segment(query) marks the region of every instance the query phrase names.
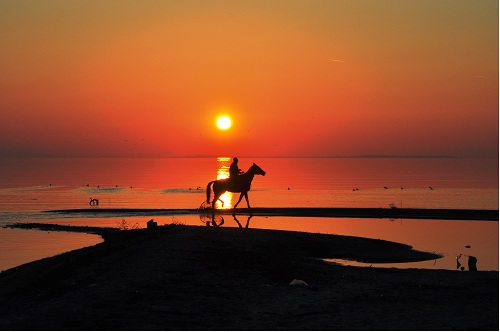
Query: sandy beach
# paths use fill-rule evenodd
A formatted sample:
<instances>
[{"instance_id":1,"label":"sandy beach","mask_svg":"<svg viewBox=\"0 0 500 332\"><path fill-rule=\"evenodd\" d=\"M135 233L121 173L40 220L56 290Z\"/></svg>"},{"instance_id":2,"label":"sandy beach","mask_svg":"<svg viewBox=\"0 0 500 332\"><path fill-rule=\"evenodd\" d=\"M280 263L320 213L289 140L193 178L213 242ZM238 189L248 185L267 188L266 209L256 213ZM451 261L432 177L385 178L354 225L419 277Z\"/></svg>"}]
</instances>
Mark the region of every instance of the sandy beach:
<instances>
[{"instance_id":1,"label":"sandy beach","mask_svg":"<svg viewBox=\"0 0 500 332\"><path fill-rule=\"evenodd\" d=\"M326 263L320 258L351 258L369 262L435 259L435 254L414 251L407 245L384 241L353 237L296 232L216 227L169 225L148 229L121 231L110 229L31 224L23 227L98 233L105 239L103 243L20 266L0 273L0 329L5 330L498 330L499 288L498 272L363 268L342 266Z\"/></svg>"}]
</instances>

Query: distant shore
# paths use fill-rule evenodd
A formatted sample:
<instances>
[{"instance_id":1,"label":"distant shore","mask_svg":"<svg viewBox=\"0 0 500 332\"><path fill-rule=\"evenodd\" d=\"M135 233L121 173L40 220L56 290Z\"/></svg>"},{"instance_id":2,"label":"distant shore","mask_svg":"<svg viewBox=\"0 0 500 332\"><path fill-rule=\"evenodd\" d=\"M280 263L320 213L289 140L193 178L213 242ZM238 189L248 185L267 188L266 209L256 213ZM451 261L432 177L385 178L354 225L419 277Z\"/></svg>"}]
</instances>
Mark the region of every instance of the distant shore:
<instances>
[{"instance_id":1,"label":"distant shore","mask_svg":"<svg viewBox=\"0 0 500 332\"><path fill-rule=\"evenodd\" d=\"M41 224L17 224L16 228L35 228L45 230L77 231L99 234L105 239L103 243L30 263L0 273L0 329L7 330L497 330L499 325L498 314L499 273L495 271L463 271L404 269L386 269L351 267L325 263L321 258L344 258L370 262L391 261L396 262L435 259L437 254L415 251L409 246L388 241L336 235L255 229L172 225L124 231L112 228L81 227Z\"/></svg>"},{"instance_id":2,"label":"distant shore","mask_svg":"<svg viewBox=\"0 0 500 332\"><path fill-rule=\"evenodd\" d=\"M362 218L427 219L470 220L499 221L499 210L493 210L451 209L431 209L397 208L390 209L384 208L319 208L297 207L295 208L253 208L250 210L245 208L229 209L220 209L216 210L216 214L232 214L233 210L237 214L251 214L257 216L300 216L323 217ZM45 212L65 214L101 214L118 215L123 214L156 215L195 214L206 213L211 209L177 209L133 208L107 208L93 207L95 208L77 209L51 210Z\"/></svg>"}]
</instances>

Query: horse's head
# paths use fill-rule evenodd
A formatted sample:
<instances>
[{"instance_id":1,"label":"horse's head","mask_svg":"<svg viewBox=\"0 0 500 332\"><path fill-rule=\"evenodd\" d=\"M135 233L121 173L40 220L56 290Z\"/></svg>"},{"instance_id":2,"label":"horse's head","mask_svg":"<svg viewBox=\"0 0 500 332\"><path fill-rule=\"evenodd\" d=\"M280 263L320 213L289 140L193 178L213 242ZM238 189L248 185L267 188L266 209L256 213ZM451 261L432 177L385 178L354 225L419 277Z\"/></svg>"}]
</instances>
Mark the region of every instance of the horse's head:
<instances>
[{"instance_id":1,"label":"horse's head","mask_svg":"<svg viewBox=\"0 0 500 332\"><path fill-rule=\"evenodd\" d=\"M266 172L259 167L259 166L254 163L253 164L250 168L249 171L253 172L255 174L265 176L266 174Z\"/></svg>"}]
</instances>

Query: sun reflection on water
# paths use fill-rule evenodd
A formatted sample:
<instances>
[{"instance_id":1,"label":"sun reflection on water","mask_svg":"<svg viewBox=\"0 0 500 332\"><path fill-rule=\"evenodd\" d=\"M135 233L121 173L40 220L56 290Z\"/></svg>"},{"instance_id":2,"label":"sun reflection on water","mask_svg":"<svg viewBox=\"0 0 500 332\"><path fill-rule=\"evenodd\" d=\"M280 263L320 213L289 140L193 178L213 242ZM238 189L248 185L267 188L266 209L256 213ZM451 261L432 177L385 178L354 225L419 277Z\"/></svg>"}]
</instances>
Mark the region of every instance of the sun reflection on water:
<instances>
[{"instance_id":1,"label":"sun reflection on water","mask_svg":"<svg viewBox=\"0 0 500 332\"><path fill-rule=\"evenodd\" d=\"M218 157L217 160L219 167L218 165L217 176L217 180L229 178L229 167L231 163L231 158L229 157ZM233 195L231 192L226 192L220 196L220 199L225 203L223 204L219 201L216 202L216 208L218 209L225 208L223 209L228 209L232 208L232 204L231 203Z\"/></svg>"}]
</instances>

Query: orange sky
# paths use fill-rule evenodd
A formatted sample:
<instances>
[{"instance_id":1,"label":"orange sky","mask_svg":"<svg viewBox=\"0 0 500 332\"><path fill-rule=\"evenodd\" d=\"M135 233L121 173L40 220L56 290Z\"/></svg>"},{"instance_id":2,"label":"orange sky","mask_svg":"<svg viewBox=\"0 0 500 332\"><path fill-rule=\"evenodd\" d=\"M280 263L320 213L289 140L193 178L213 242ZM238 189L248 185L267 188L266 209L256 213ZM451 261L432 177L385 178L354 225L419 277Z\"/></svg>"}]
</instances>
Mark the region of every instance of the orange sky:
<instances>
[{"instance_id":1,"label":"orange sky","mask_svg":"<svg viewBox=\"0 0 500 332\"><path fill-rule=\"evenodd\" d=\"M481 156L498 157L498 15L498 1L423 0L269 1L216 1L2 0L0 4L0 121L0 156L146 156L150 157L211 156L347 156L364 155ZM216 114L230 113L235 125L225 133L214 127Z\"/></svg>"}]
</instances>

